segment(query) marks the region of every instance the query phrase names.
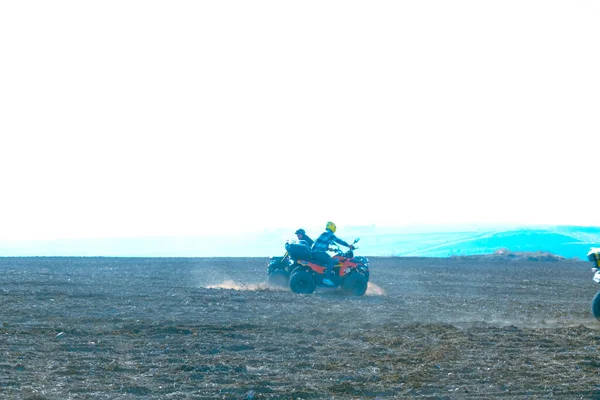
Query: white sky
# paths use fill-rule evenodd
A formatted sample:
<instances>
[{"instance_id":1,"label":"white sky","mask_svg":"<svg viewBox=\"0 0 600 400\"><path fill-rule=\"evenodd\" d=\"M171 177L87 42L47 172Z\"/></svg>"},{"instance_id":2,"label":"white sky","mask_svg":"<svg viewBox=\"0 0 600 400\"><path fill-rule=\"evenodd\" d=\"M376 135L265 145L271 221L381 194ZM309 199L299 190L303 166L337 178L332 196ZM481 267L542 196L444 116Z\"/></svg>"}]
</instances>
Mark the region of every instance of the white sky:
<instances>
[{"instance_id":1,"label":"white sky","mask_svg":"<svg viewBox=\"0 0 600 400\"><path fill-rule=\"evenodd\" d=\"M341 233L344 226L363 224L389 225L467 223L515 223L600 225L600 4L597 0L489 1L131 1L8 1L0 3L0 239L196 234L207 232L245 231L302 226L323 226L328 219L336 222Z\"/></svg>"}]
</instances>

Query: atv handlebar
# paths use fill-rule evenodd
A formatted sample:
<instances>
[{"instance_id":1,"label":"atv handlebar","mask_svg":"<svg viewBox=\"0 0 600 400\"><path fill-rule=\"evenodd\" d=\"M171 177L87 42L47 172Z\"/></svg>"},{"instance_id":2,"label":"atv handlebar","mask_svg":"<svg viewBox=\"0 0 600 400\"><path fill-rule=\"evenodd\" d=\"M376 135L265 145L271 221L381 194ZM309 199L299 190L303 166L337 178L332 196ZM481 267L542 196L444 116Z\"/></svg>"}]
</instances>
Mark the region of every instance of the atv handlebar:
<instances>
[{"instance_id":1,"label":"atv handlebar","mask_svg":"<svg viewBox=\"0 0 600 400\"><path fill-rule=\"evenodd\" d=\"M344 252L340 249L342 248L337 247L337 248L330 247L328 250L328 251L337 252L335 253L340 252ZM357 247L352 246L354 247L348 249L353 250L355 250L359 248Z\"/></svg>"},{"instance_id":2,"label":"atv handlebar","mask_svg":"<svg viewBox=\"0 0 600 400\"><path fill-rule=\"evenodd\" d=\"M329 247L328 250L336 253L336 255L349 258L353 257L353 250L359 249L353 245L358 242L360 238L358 238L354 240L354 241L350 246L348 251L344 252L337 243L333 243L333 246L336 246L334 247Z\"/></svg>"}]
</instances>

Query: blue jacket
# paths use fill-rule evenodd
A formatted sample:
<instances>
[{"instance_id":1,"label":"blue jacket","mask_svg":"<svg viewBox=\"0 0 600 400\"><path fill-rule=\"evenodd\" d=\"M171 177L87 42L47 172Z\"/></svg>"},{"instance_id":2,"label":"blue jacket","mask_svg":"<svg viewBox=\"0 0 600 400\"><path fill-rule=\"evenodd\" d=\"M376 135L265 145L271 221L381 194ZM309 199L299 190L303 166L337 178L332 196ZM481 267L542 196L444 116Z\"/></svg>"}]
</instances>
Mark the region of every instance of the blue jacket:
<instances>
[{"instance_id":1,"label":"blue jacket","mask_svg":"<svg viewBox=\"0 0 600 400\"><path fill-rule=\"evenodd\" d=\"M350 248L350 245L344 241L340 239L330 230L327 230L321 234L316 240L313 245L312 250L313 252L318 251L324 251L324 252L328 251L330 245L332 241Z\"/></svg>"}]
</instances>

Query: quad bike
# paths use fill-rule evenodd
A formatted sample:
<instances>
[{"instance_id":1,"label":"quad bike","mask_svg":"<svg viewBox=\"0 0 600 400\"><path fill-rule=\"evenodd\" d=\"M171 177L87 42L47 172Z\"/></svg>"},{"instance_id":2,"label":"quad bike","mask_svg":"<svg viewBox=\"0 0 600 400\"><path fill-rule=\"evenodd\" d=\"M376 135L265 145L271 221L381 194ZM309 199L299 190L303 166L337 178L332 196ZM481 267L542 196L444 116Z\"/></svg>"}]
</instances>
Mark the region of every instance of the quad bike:
<instances>
[{"instance_id":1,"label":"quad bike","mask_svg":"<svg viewBox=\"0 0 600 400\"><path fill-rule=\"evenodd\" d=\"M367 289L369 278L369 266L368 259L362 256L354 257L353 251L349 250L344 253L337 244L328 250L337 253L331 258L337 262L333 269L333 274L329 277L333 285L329 285L323 282L326 268L313 258L309 247L300 243L286 243L286 254L282 257L271 257L269 265L269 284L281 286L289 286L290 290L296 293L310 294L314 292L317 286L333 288L339 287L346 293L358 296L363 296ZM356 238L353 244L357 243L360 239Z\"/></svg>"},{"instance_id":2,"label":"quad bike","mask_svg":"<svg viewBox=\"0 0 600 400\"><path fill-rule=\"evenodd\" d=\"M594 273L593 281L600 284L600 248L591 248L587 255L589 261L593 263L594 267L591 269ZM600 321L600 290L594 297L591 304L591 309L592 313L596 319Z\"/></svg>"}]
</instances>

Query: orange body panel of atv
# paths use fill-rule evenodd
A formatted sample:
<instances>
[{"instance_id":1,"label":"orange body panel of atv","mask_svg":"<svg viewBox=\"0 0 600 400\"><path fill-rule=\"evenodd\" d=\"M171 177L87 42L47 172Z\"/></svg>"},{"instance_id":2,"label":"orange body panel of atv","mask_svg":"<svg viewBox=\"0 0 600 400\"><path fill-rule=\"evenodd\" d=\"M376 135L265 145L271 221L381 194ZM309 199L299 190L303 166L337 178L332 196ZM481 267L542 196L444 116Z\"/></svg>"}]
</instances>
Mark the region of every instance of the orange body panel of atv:
<instances>
[{"instance_id":1,"label":"orange body panel of atv","mask_svg":"<svg viewBox=\"0 0 600 400\"><path fill-rule=\"evenodd\" d=\"M337 260L337 263L334 267L334 271L335 275L342 277L347 274L353 269L357 267L358 263L350 261L352 260L338 255L332 257L332 259ZM298 260L298 264L305 266L309 268L319 274L324 274L326 269L326 268L322 266L311 261L302 260Z\"/></svg>"}]
</instances>

